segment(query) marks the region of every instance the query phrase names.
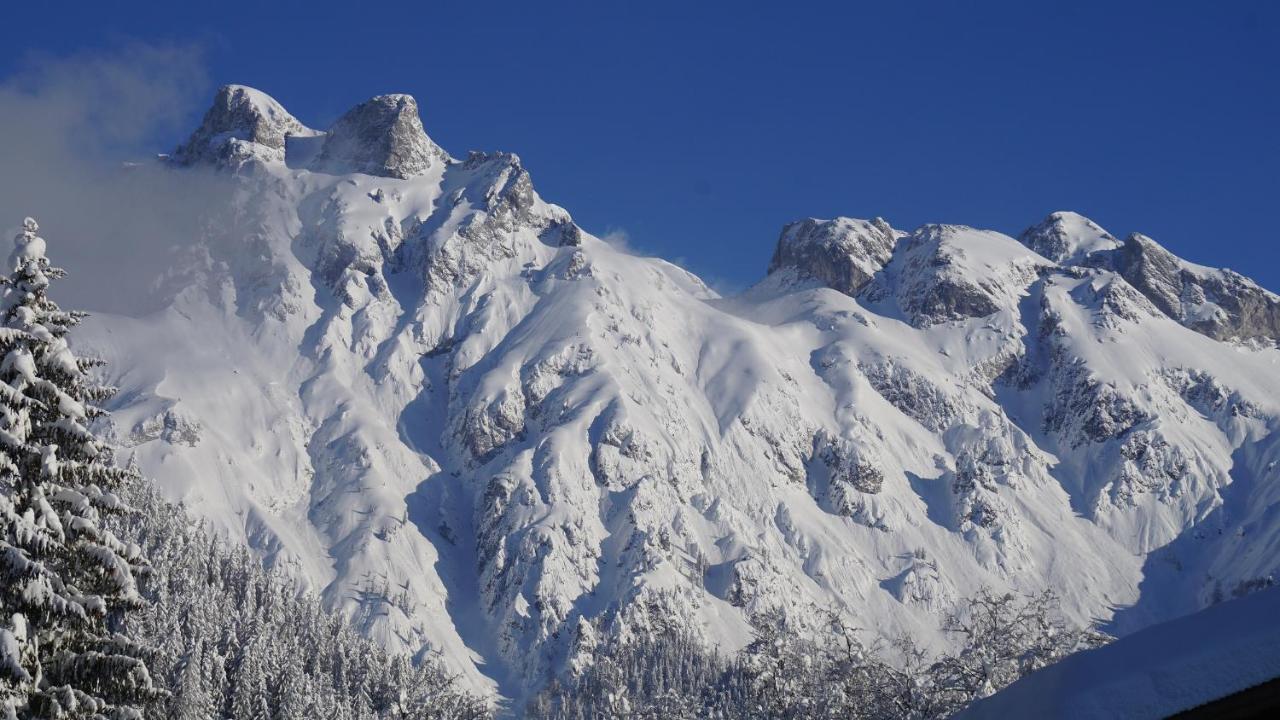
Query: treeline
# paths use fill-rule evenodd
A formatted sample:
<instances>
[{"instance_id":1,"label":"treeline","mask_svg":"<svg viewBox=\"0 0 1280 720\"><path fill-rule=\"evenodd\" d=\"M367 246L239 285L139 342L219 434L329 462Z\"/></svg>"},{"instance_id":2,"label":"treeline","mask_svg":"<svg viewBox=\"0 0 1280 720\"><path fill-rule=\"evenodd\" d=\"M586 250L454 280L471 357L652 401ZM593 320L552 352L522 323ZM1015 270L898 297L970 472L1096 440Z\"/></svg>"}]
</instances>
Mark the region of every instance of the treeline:
<instances>
[{"instance_id":1,"label":"treeline","mask_svg":"<svg viewBox=\"0 0 1280 720\"><path fill-rule=\"evenodd\" d=\"M858 632L832 612L824 629L814 634L793 626L781 610L770 610L753 616L753 641L733 658L706 651L700 643L678 631L626 641L613 640L597 648L585 670L569 680L553 682L528 705L527 716L541 720L696 720L726 720L744 718L779 720L932 720L950 717L977 699L988 696L1022 676L1077 651L1105 643L1110 638L1092 628L1073 627L1063 616L1052 592L1029 597L983 592L943 620L943 629L959 638L958 651L932 655L906 636L891 642L863 643Z\"/></svg>"},{"instance_id":2,"label":"treeline","mask_svg":"<svg viewBox=\"0 0 1280 720\"><path fill-rule=\"evenodd\" d=\"M439 661L429 656L415 666L406 655L390 653L352 630L341 616L327 611L313 595L299 595L296 585L283 575L267 571L246 548L228 546L201 527L192 524L180 508L167 504L148 484L129 487L127 501L136 511L116 518L116 534L138 541L152 568L140 578L141 592L149 603L128 617L124 633L153 650L148 664L156 683L170 690L170 696L145 706L144 717L169 720L210 720L218 717L239 720L371 720L376 719L469 720L490 717L486 701L464 691Z\"/></svg>"}]
</instances>

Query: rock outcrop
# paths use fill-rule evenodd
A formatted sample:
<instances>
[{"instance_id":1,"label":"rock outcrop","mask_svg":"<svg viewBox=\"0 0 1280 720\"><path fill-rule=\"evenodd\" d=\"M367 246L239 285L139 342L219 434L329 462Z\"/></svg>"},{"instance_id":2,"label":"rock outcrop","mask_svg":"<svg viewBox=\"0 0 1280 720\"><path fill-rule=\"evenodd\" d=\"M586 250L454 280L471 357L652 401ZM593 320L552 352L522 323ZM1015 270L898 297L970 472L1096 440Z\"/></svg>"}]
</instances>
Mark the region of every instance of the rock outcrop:
<instances>
[{"instance_id":1,"label":"rock outcrop","mask_svg":"<svg viewBox=\"0 0 1280 720\"><path fill-rule=\"evenodd\" d=\"M1247 340L1280 341L1280 298L1236 272L1194 265L1178 257L1148 237L1136 233L1127 237L1122 247L1100 259L1099 264L1112 268L1148 298L1165 314L1189 328L1218 340Z\"/></svg>"},{"instance_id":2,"label":"rock outcrop","mask_svg":"<svg viewBox=\"0 0 1280 720\"><path fill-rule=\"evenodd\" d=\"M1120 247L1120 242L1095 222L1077 213L1060 211L1051 214L1040 223L1024 231L1019 238L1022 243L1035 252L1061 265L1079 265L1090 255L1096 252L1114 249Z\"/></svg>"},{"instance_id":3,"label":"rock outcrop","mask_svg":"<svg viewBox=\"0 0 1280 720\"><path fill-rule=\"evenodd\" d=\"M238 85L226 85L219 89L199 128L171 155L174 161L183 165L203 163L233 167L249 159L256 158L272 161L284 161L286 140L290 136L310 137L319 134L302 124L272 98L258 90Z\"/></svg>"},{"instance_id":4,"label":"rock outcrop","mask_svg":"<svg viewBox=\"0 0 1280 720\"><path fill-rule=\"evenodd\" d=\"M375 97L353 108L336 121L327 134L322 148L313 165L316 169L333 173L356 173L404 179L420 174L432 167L447 161L449 157L425 134L416 102L410 95L392 94Z\"/></svg>"},{"instance_id":5,"label":"rock outcrop","mask_svg":"<svg viewBox=\"0 0 1280 720\"><path fill-rule=\"evenodd\" d=\"M1000 233L954 225L924 225L902 241L891 262L863 291L863 297L874 303L892 299L910 322L919 328L950 321L984 317L1002 310L1012 310L1029 285L1036 279L1038 270L1051 264L1043 258L1028 250L1011 238Z\"/></svg>"},{"instance_id":6,"label":"rock outcrop","mask_svg":"<svg viewBox=\"0 0 1280 720\"><path fill-rule=\"evenodd\" d=\"M868 221L841 217L831 220L807 219L788 224L782 231L769 267L770 273L787 268L794 269L800 277L816 279L826 286L854 297L891 258L895 243L905 234L894 229L881 217Z\"/></svg>"}]
</instances>

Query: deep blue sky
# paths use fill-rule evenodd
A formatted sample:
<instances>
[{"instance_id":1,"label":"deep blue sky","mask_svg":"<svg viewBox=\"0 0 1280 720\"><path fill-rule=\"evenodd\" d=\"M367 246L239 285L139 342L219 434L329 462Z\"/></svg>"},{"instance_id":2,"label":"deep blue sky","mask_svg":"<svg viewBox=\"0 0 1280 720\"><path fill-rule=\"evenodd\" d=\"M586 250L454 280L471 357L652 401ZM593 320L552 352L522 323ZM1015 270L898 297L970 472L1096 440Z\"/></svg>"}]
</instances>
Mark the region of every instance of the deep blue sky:
<instances>
[{"instance_id":1,"label":"deep blue sky","mask_svg":"<svg viewBox=\"0 0 1280 720\"><path fill-rule=\"evenodd\" d=\"M308 124L322 127L362 98L390 91L416 95L429 134L456 156L474 148L519 152L544 198L567 207L584 227L598 234L622 228L638 250L676 259L723 288L743 287L762 275L781 224L803 216L883 216L906 230L924 222L957 222L1015 233L1055 209L1076 209L1117 234L1142 230L1192 260L1232 267L1280 290L1280 2L1043 3L778 3L769 9L747 9L744 3L615 3L385 2L360 4L348 1L297 3L24 3L7 5L0 75L32 51L61 54L119 47L124 40L202 44L211 84L238 82L265 89ZM192 105L192 126L205 107Z\"/></svg>"}]
</instances>

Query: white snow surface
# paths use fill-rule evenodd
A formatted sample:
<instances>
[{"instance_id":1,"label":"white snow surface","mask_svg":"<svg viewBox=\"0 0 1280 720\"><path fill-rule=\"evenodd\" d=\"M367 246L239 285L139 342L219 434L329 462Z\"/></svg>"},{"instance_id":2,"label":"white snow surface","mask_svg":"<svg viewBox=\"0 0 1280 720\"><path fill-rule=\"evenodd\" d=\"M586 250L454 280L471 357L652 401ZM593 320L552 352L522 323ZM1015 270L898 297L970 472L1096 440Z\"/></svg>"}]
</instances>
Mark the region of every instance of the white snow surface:
<instances>
[{"instance_id":1,"label":"white snow surface","mask_svg":"<svg viewBox=\"0 0 1280 720\"><path fill-rule=\"evenodd\" d=\"M975 704L957 716L957 720L975 720L1034 717L1079 720L1158 720L1208 703L1280 677L1280 624L1275 621L1280 612L1280 588L1271 588L1145 629L1101 648L1082 652L1023 678L1002 691Z\"/></svg>"},{"instance_id":2,"label":"white snow surface","mask_svg":"<svg viewBox=\"0 0 1280 720\"><path fill-rule=\"evenodd\" d=\"M730 652L746 643L749 612L775 603L816 624L828 606L885 635L907 632L940 646L939 615L982 588L1057 591L1074 620L1101 619L1124 633L1272 583L1280 558L1277 484L1280 352L1270 345L1221 343L1181 326L1109 270L1064 266L999 233L950 225L891 232L893 255L855 298L781 268L738 297L720 298L693 275L661 259L633 256L576 228L566 211L539 199L518 157L503 152L448 158L407 179L309 171L286 151L224 154L221 167L240 187L236 202L194 249L164 310L141 319L97 314L86 325L77 349L102 356L118 387L113 432L167 494L319 591L330 605L391 648L440 652L465 678L517 701L595 642L590 621L624 634L673 623Z\"/></svg>"}]
</instances>

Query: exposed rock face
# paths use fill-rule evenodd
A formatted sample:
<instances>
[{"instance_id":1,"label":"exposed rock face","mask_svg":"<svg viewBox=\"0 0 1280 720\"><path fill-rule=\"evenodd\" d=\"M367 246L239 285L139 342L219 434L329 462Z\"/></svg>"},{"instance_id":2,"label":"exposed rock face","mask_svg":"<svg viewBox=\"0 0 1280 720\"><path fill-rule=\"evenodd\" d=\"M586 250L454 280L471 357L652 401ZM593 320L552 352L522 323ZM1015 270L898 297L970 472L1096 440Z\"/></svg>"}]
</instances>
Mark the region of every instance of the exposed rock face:
<instances>
[{"instance_id":1,"label":"exposed rock face","mask_svg":"<svg viewBox=\"0 0 1280 720\"><path fill-rule=\"evenodd\" d=\"M826 431L820 431L814 435L814 454L806 477L810 491L823 509L849 518L862 525L884 531L890 530L871 497L880 493L884 486L883 462L869 449L871 444L838 437Z\"/></svg>"},{"instance_id":2,"label":"exposed rock face","mask_svg":"<svg viewBox=\"0 0 1280 720\"><path fill-rule=\"evenodd\" d=\"M283 160L286 138L290 136L313 136L317 133L303 125L291 115L276 101L260 91L239 85L226 85L219 89L200 126L185 143L173 153L173 159L180 164L189 165L201 162L225 165L233 165L253 157L271 160Z\"/></svg>"},{"instance_id":3,"label":"exposed rock face","mask_svg":"<svg viewBox=\"0 0 1280 720\"><path fill-rule=\"evenodd\" d=\"M422 245L414 251L420 254L424 273L433 292L461 286L474 280L494 263L515 258L528 238L517 230L528 229L549 246L568 246L581 240L581 232L563 209L539 201L533 189L529 174L516 154L472 152L464 162L451 165L451 173L468 179L465 183L460 183L447 199L451 208L460 213L466 208L483 209L482 213L466 213L457 225L456 232L436 243Z\"/></svg>"},{"instance_id":4,"label":"exposed rock face","mask_svg":"<svg viewBox=\"0 0 1280 720\"><path fill-rule=\"evenodd\" d=\"M582 230L574 223L568 220L568 222L557 224L554 229L558 232L556 245L568 247L579 247L582 243Z\"/></svg>"},{"instance_id":5,"label":"exposed rock face","mask_svg":"<svg viewBox=\"0 0 1280 720\"><path fill-rule=\"evenodd\" d=\"M1040 223L1024 231L1019 239L1026 246L1037 253L1062 265L1078 265L1088 256L1095 252L1114 249L1121 245L1118 240L1090 219L1076 213L1059 211L1051 214Z\"/></svg>"},{"instance_id":6,"label":"exposed rock face","mask_svg":"<svg viewBox=\"0 0 1280 720\"><path fill-rule=\"evenodd\" d=\"M921 327L964 318L983 317L1011 306L1036 276L1037 269L1051 263L1002 234L951 225L925 225L908 235L896 230L880 217L870 221L842 217L831 220L806 219L785 226L769 267L770 273L788 271L800 278L816 280L847 295L875 303L894 300L912 324Z\"/></svg>"},{"instance_id":7,"label":"exposed rock face","mask_svg":"<svg viewBox=\"0 0 1280 720\"><path fill-rule=\"evenodd\" d=\"M918 327L928 327L939 323L987 316L1002 310L1011 310L1037 275L1039 269L1050 264L1043 258L1027 250L1013 239L999 233L954 225L925 225L910 234L899 246L883 272L864 288L863 295L870 303L892 299L911 323Z\"/></svg>"},{"instance_id":8,"label":"exposed rock face","mask_svg":"<svg viewBox=\"0 0 1280 720\"><path fill-rule=\"evenodd\" d=\"M181 443L193 448L200 442L202 429L199 422L188 417L179 411L170 409L158 415L146 419L135 426L127 439L127 444L131 446L159 439L171 444Z\"/></svg>"},{"instance_id":9,"label":"exposed rock face","mask_svg":"<svg viewBox=\"0 0 1280 720\"><path fill-rule=\"evenodd\" d=\"M920 373L913 371L909 365L893 358L888 358L878 361L865 361L859 366L870 386L895 408L930 430L941 432L950 426L962 411L955 398Z\"/></svg>"},{"instance_id":10,"label":"exposed rock face","mask_svg":"<svg viewBox=\"0 0 1280 720\"><path fill-rule=\"evenodd\" d=\"M789 224L783 229L769 267L770 273L785 268L794 268L800 276L816 279L831 288L852 296L856 295L888 261L892 255L895 243L904 234L890 227L881 217L870 221L847 218L824 220L810 218Z\"/></svg>"},{"instance_id":11,"label":"exposed rock face","mask_svg":"<svg viewBox=\"0 0 1280 720\"><path fill-rule=\"evenodd\" d=\"M1274 341L1280 340L1280 298L1235 272L1195 266L1179 258L1148 237L1135 233L1126 238L1123 246L1099 261L1111 267L1148 298L1165 314L1187 327L1215 339L1260 339Z\"/></svg>"},{"instance_id":12,"label":"exposed rock face","mask_svg":"<svg viewBox=\"0 0 1280 720\"><path fill-rule=\"evenodd\" d=\"M341 117L330 129L315 164L316 169L337 173L358 173L403 179L422 173L435 164L447 161L447 155L426 135L421 122L416 101L406 94L390 94L376 97L357 106Z\"/></svg>"}]
</instances>

